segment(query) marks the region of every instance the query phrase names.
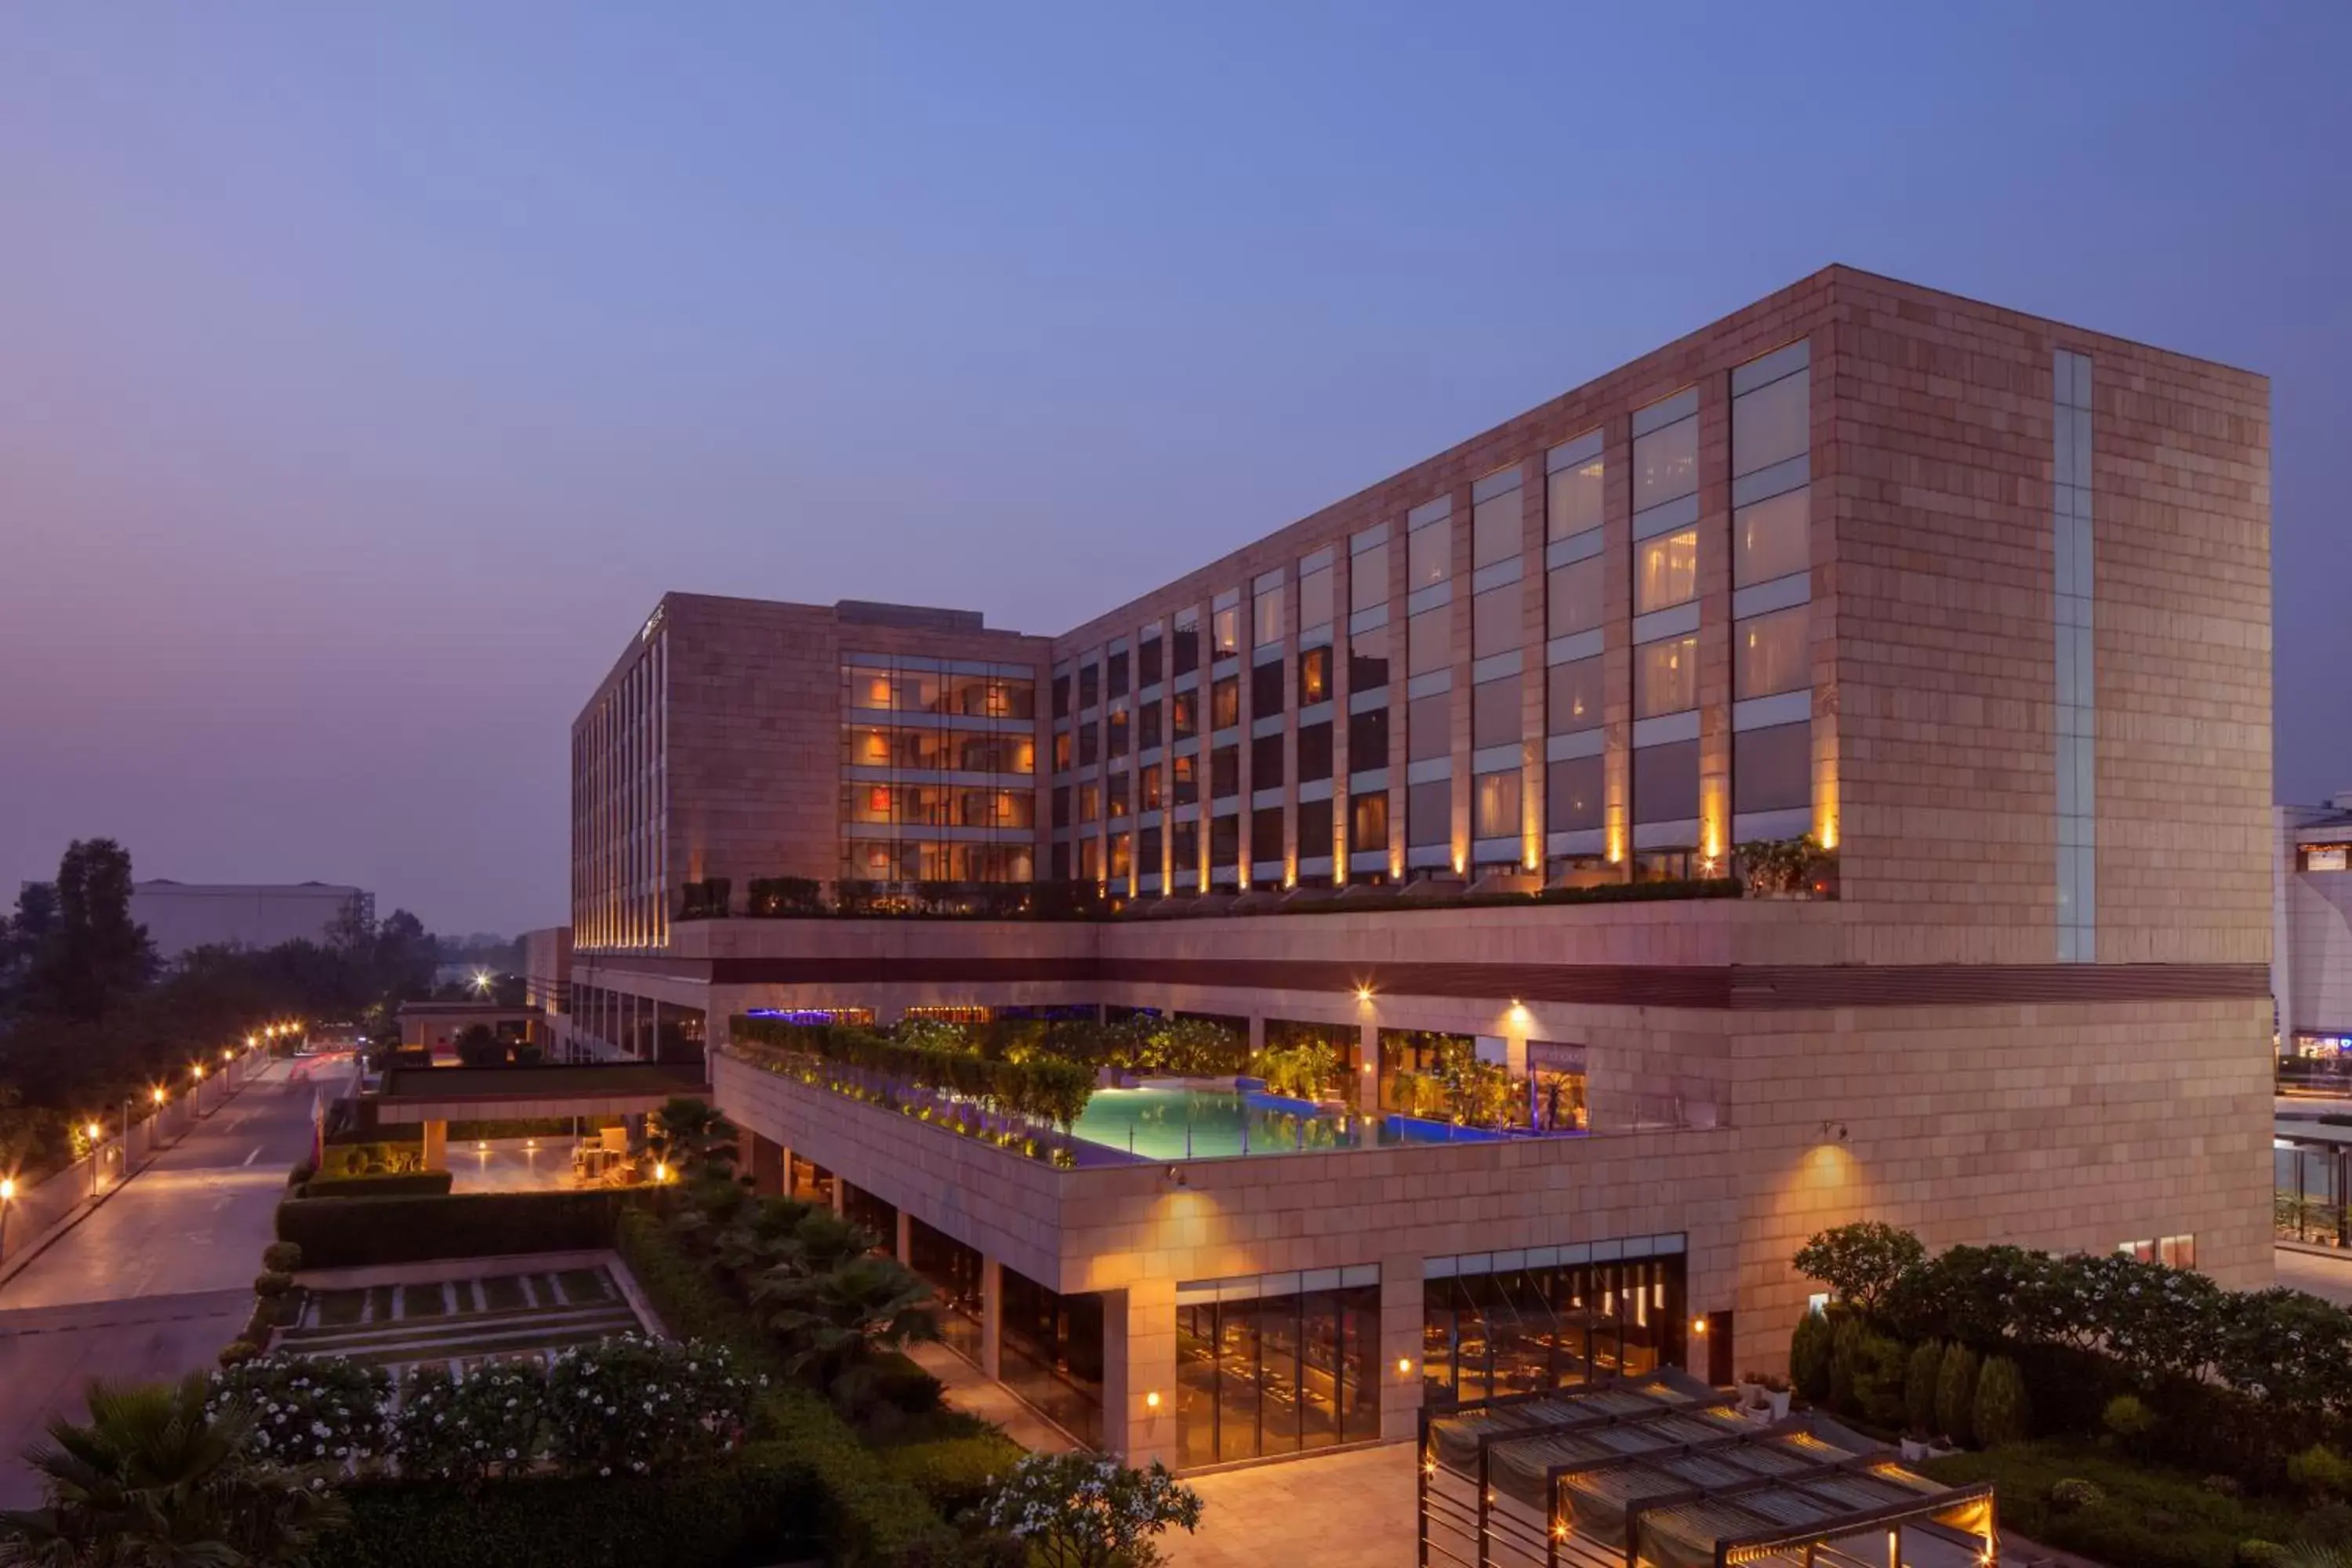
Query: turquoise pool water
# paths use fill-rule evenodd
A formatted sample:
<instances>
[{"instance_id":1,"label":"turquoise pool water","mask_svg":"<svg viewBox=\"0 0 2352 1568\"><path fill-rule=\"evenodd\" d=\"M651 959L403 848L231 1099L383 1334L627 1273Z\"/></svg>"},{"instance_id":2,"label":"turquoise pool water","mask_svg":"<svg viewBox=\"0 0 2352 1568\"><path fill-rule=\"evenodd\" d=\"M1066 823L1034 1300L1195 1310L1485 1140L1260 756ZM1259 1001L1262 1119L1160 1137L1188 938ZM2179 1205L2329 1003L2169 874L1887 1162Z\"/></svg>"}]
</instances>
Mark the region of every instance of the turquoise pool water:
<instances>
[{"instance_id":1,"label":"turquoise pool water","mask_svg":"<svg viewBox=\"0 0 2352 1568\"><path fill-rule=\"evenodd\" d=\"M1154 1161L1335 1150L1444 1140L1445 1132L1383 1118L1369 1121L1360 1116L1304 1115L1251 1103L1234 1092L1196 1089L1141 1088L1097 1090L1073 1130L1076 1137Z\"/></svg>"}]
</instances>

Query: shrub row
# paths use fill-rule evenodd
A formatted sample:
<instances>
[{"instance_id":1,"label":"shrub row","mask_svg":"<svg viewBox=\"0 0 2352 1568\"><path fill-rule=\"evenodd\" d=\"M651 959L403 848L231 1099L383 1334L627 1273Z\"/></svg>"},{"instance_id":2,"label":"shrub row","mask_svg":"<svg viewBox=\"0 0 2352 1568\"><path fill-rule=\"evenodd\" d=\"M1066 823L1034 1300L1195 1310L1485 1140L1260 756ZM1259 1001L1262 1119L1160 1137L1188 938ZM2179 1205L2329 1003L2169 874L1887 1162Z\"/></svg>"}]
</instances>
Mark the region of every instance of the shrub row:
<instances>
[{"instance_id":1,"label":"shrub row","mask_svg":"<svg viewBox=\"0 0 2352 1568\"><path fill-rule=\"evenodd\" d=\"M998 1060L959 1050L935 1048L897 1041L870 1029L848 1026L794 1025L775 1019L736 1017L731 1025L735 1039L763 1043L885 1075L906 1083L985 1101L1001 1112L1048 1121L1068 1129L1083 1112L1095 1085L1095 1073L1084 1067L1056 1059Z\"/></svg>"},{"instance_id":2,"label":"shrub row","mask_svg":"<svg viewBox=\"0 0 2352 1568\"><path fill-rule=\"evenodd\" d=\"M612 1246L619 1215L636 1200L630 1192L599 1191L355 1197L319 1196L288 1198L277 1209L277 1237L299 1245L306 1268L329 1268L522 1253L596 1248Z\"/></svg>"},{"instance_id":3,"label":"shrub row","mask_svg":"<svg viewBox=\"0 0 2352 1568\"><path fill-rule=\"evenodd\" d=\"M448 1194L452 1189L453 1174L446 1170L310 1177L299 1190L298 1196L307 1198L369 1198Z\"/></svg>"}]
</instances>

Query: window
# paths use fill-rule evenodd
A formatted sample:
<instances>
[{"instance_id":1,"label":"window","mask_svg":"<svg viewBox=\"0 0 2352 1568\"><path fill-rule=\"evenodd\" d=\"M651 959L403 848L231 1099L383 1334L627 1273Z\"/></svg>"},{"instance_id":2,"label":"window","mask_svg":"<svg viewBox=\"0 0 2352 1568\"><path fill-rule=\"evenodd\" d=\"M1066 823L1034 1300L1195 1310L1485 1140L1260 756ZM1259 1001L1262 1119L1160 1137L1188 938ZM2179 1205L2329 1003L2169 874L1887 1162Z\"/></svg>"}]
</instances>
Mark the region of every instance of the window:
<instances>
[{"instance_id":1,"label":"window","mask_svg":"<svg viewBox=\"0 0 2352 1568\"><path fill-rule=\"evenodd\" d=\"M1603 722L1602 685L1602 658L1596 657L1549 667L1548 673L1548 733L1558 735L1576 733L1597 728Z\"/></svg>"},{"instance_id":2,"label":"window","mask_svg":"<svg viewBox=\"0 0 2352 1568\"><path fill-rule=\"evenodd\" d=\"M1280 643L1284 636L1282 590L1278 584L1274 587L1255 593L1253 602L1254 620L1254 647L1262 647Z\"/></svg>"},{"instance_id":3,"label":"window","mask_svg":"<svg viewBox=\"0 0 2352 1568\"><path fill-rule=\"evenodd\" d=\"M1451 781L1440 780L1407 787L1407 843L1409 847L1423 847L1451 844Z\"/></svg>"},{"instance_id":4,"label":"window","mask_svg":"<svg viewBox=\"0 0 2352 1568\"><path fill-rule=\"evenodd\" d=\"M1298 703L1305 707L1328 700L1331 696L1331 650L1328 646L1301 649L1298 658Z\"/></svg>"},{"instance_id":5,"label":"window","mask_svg":"<svg viewBox=\"0 0 2352 1568\"><path fill-rule=\"evenodd\" d=\"M1519 555L1523 546L1521 489L1518 473L1512 471L1496 475L1478 487L1482 492L1492 487L1494 492L1476 501L1473 510L1473 569L1480 569Z\"/></svg>"},{"instance_id":6,"label":"window","mask_svg":"<svg viewBox=\"0 0 2352 1568\"><path fill-rule=\"evenodd\" d=\"M1053 766L1055 772L1066 772L1073 764L1073 736L1070 731L1063 731L1055 733L1053 738Z\"/></svg>"},{"instance_id":7,"label":"window","mask_svg":"<svg viewBox=\"0 0 2352 1568\"><path fill-rule=\"evenodd\" d=\"M1255 720L1280 714L1284 711L1286 685L1284 666L1279 659L1254 666L1251 674L1251 718Z\"/></svg>"},{"instance_id":8,"label":"window","mask_svg":"<svg viewBox=\"0 0 2352 1568\"><path fill-rule=\"evenodd\" d=\"M1322 563L1310 569L1302 567L1298 580L1299 605L1298 620L1302 632L1328 625L1333 616L1333 578L1328 554L1322 557Z\"/></svg>"},{"instance_id":9,"label":"window","mask_svg":"<svg viewBox=\"0 0 2352 1568\"><path fill-rule=\"evenodd\" d=\"M1407 637L1408 675L1416 675L1448 668L1452 661L1451 605L1443 605L1423 611L1409 618Z\"/></svg>"},{"instance_id":10,"label":"window","mask_svg":"<svg viewBox=\"0 0 2352 1568\"><path fill-rule=\"evenodd\" d=\"M1079 706L1082 710L1096 707L1100 700L1100 666L1089 664L1080 667L1078 679Z\"/></svg>"},{"instance_id":11,"label":"window","mask_svg":"<svg viewBox=\"0 0 2352 1568\"><path fill-rule=\"evenodd\" d=\"M1634 512L1696 492L1697 486L1696 467L1698 420L1695 407L1691 414L1664 426L1636 437L1633 442Z\"/></svg>"},{"instance_id":12,"label":"window","mask_svg":"<svg viewBox=\"0 0 2352 1568\"><path fill-rule=\"evenodd\" d=\"M1101 880L1103 876L1102 843L1098 838L1087 837L1078 841L1080 879L1087 880Z\"/></svg>"},{"instance_id":13,"label":"window","mask_svg":"<svg viewBox=\"0 0 2352 1568\"><path fill-rule=\"evenodd\" d=\"M1099 758L1099 726L1095 721L1081 722L1078 728L1077 763L1080 767L1094 765Z\"/></svg>"},{"instance_id":14,"label":"window","mask_svg":"<svg viewBox=\"0 0 2352 1568\"><path fill-rule=\"evenodd\" d=\"M1519 647L1523 639L1520 582L1515 581L1488 589L1475 595L1473 602L1473 658L1482 658Z\"/></svg>"},{"instance_id":15,"label":"window","mask_svg":"<svg viewBox=\"0 0 2352 1568\"><path fill-rule=\"evenodd\" d=\"M1297 843L1299 856L1304 858L1318 858L1333 854L1333 808L1331 801L1327 799L1302 802L1297 805Z\"/></svg>"},{"instance_id":16,"label":"window","mask_svg":"<svg viewBox=\"0 0 2352 1568\"><path fill-rule=\"evenodd\" d=\"M1228 677L1213 682L1211 694L1211 727L1213 731L1223 731L1238 725L1240 721L1240 692L1238 677Z\"/></svg>"},{"instance_id":17,"label":"window","mask_svg":"<svg viewBox=\"0 0 2352 1568\"><path fill-rule=\"evenodd\" d=\"M1138 746L1146 752L1162 744L1162 704L1156 700L1142 705L1138 713Z\"/></svg>"},{"instance_id":18,"label":"window","mask_svg":"<svg viewBox=\"0 0 2352 1568\"><path fill-rule=\"evenodd\" d=\"M1068 718L1070 710L1071 679L1067 674L1054 676L1052 683L1051 708L1053 717L1058 719Z\"/></svg>"},{"instance_id":19,"label":"window","mask_svg":"<svg viewBox=\"0 0 2352 1568\"><path fill-rule=\"evenodd\" d=\"M1077 819L1082 824L1098 821L1102 814L1100 788L1096 784L1080 784L1077 789Z\"/></svg>"},{"instance_id":20,"label":"window","mask_svg":"<svg viewBox=\"0 0 2352 1568\"><path fill-rule=\"evenodd\" d=\"M1447 581L1450 576L1450 520L1441 520L1412 530L1408 535L1407 578L1406 589L1408 594Z\"/></svg>"},{"instance_id":21,"label":"window","mask_svg":"<svg viewBox=\"0 0 2352 1568\"><path fill-rule=\"evenodd\" d=\"M1213 618L1213 652L1215 657L1221 658L1237 653L1239 648L1238 606L1227 606L1214 611Z\"/></svg>"},{"instance_id":22,"label":"window","mask_svg":"<svg viewBox=\"0 0 2352 1568\"><path fill-rule=\"evenodd\" d=\"M1163 777L1161 770L1156 766L1144 769L1139 775L1139 811L1147 812L1161 809L1163 803Z\"/></svg>"},{"instance_id":23,"label":"window","mask_svg":"<svg viewBox=\"0 0 2352 1568\"><path fill-rule=\"evenodd\" d=\"M1056 828L1069 826L1071 820L1071 791L1069 785L1057 785L1053 788L1051 795L1051 825Z\"/></svg>"},{"instance_id":24,"label":"window","mask_svg":"<svg viewBox=\"0 0 2352 1568\"><path fill-rule=\"evenodd\" d=\"M1732 404L1732 441L1735 478L1810 453L1811 418L1808 370L1801 365L1791 374L1734 397Z\"/></svg>"},{"instance_id":25,"label":"window","mask_svg":"<svg viewBox=\"0 0 2352 1568\"><path fill-rule=\"evenodd\" d=\"M1199 732L1199 694L1196 689L1174 693L1170 700L1171 739L1181 741L1195 737Z\"/></svg>"},{"instance_id":26,"label":"window","mask_svg":"<svg viewBox=\"0 0 2352 1568\"><path fill-rule=\"evenodd\" d=\"M1138 680L1140 687L1148 688L1160 683L1162 677L1163 643L1156 636L1140 642L1138 651Z\"/></svg>"},{"instance_id":27,"label":"window","mask_svg":"<svg viewBox=\"0 0 2352 1568\"><path fill-rule=\"evenodd\" d=\"M1633 821L1638 825L1695 820L1699 816L1699 742L1696 740L1637 748L1633 754Z\"/></svg>"},{"instance_id":28,"label":"window","mask_svg":"<svg viewBox=\"0 0 2352 1568\"><path fill-rule=\"evenodd\" d=\"M1810 569L1810 524L1809 487L1801 486L1736 510L1733 521L1735 586L1744 587Z\"/></svg>"},{"instance_id":29,"label":"window","mask_svg":"<svg viewBox=\"0 0 2352 1568\"><path fill-rule=\"evenodd\" d=\"M1547 539L1553 540L1568 538L1602 525L1604 465L1602 458L1595 458L1589 462L1553 472L1548 478Z\"/></svg>"},{"instance_id":30,"label":"window","mask_svg":"<svg viewBox=\"0 0 2352 1568\"><path fill-rule=\"evenodd\" d=\"M1197 608L1181 612L1176 616L1172 638L1172 674L1179 676L1197 671L1201 661Z\"/></svg>"},{"instance_id":31,"label":"window","mask_svg":"<svg viewBox=\"0 0 2352 1568\"><path fill-rule=\"evenodd\" d=\"M1381 542L1353 550L1351 554L1349 603L1351 611L1359 613L1385 605L1389 597L1389 547L1384 538Z\"/></svg>"},{"instance_id":32,"label":"window","mask_svg":"<svg viewBox=\"0 0 2352 1568\"><path fill-rule=\"evenodd\" d=\"M1733 811L1739 814L1806 808L1811 806L1811 725L1807 721L1741 731L1734 736L1733 777Z\"/></svg>"},{"instance_id":33,"label":"window","mask_svg":"<svg viewBox=\"0 0 2352 1568\"><path fill-rule=\"evenodd\" d=\"M1523 738L1523 687L1520 678L1513 676L1480 683L1473 689L1473 750L1482 750L1494 746L1518 743Z\"/></svg>"},{"instance_id":34,"label":"window","mask_svg":"<svg viewBox=\"0 0 2352 1568\"><path fill-rule=\"evenodd\" d=\"M1240 848L1240 818L1230 815L1213 818L1210 829L1210 854L1213 866L1230 868L1238 862Z\"/></svg>"},{"instance_id":35,"label":"window","mask_svg":"<svg viewBox=\"0 0 2352 1568\"><path fill-rule=\"evenodd\" d=\"M1636 552L1634 614L1641 615L1685 603L1696 597L1698 547L1697 530L1690 529L1637 542Z\"/></svg>"},{"instance_id":36,"label":"window","mask_svg":"<svg viewBox=\"0 0 2352 1568\"><path fill-rule=\"evenodd\" d=\"M1195 754L1184 754L1172 757L1171 767L1171 784L1173 805L1180 806L1196 804L1200 800L1199 775L1199 757Z\"/></svg>"},{"instance_id":37,"label":"window","mask_svg":"<svg viewBox=\"0 0 2352 1568\"><path fill-rule=\"evenodd\" d=\"M1450 692L1438 692L1411 700L1408 709L1408 761L1423 761L1451 756Z\"/></svg>"},{"instance_id":38,"label":"window","mask_svg":"<svg viewBox=\"0 0 2352 1568\"><path fill-rule=\"evenodd\" d=\"M1189 821L1171 825L1170 833L1172 867L1175 871L1197 870L1200 863L1199 823Z\"/></svg>"},{"instance_id":39,"label":"window","mask_svg":"<svg viewBox=\"0 0 2352 1568\"><path fill-rule=\"evenodd\" d=\"M1474 782L1474 839L1517 837L1521 830L1521 773L1517 769L1478 774Z\"/></svg>"},{"instance_id":40,"label":"window","mask_svg":"<svg viewBox=\"0 0 2352 1568\"><path fill-rule=\"evenodd\" d=\"M1804 605L1741 621L1735 626L1734 643L1735 699L1740 700L1807 688L1811 683L1810 606Z\"/></svg>"},{"instance_id":41,"label":"window","mask_svg":"<svg viewBox=\"0 0 2352 1568\"><path fill-rule=\"evenodd\" d=\"M1351 633L1349 640L1349 682L1351 693L1375 690L1388 686L1390 676L1391 627L1383 625L1365 631Z\"/></svg>"},{"instance_id":42,"label":"window","mask_svg":"<svg viewBox=\"0 0 2352 1568\"><path fill-rule=\"evenodd\" d=\"M1210 766L1212 797L1218 800L1239 794L1238 764L1239 753L1237 746L1230 745L1215 749L1211 754Z\"/></svg>"},{"instance_id":43,"label":"window","mask_svg":"<svg viewBox=\"0 0 2352 1568\"><path fill-rule=\"evenodd\" d=\"M1557 639L1601 626L1603 617L1603 559L1596 555L1552 570L1549 574L1547 635Z\"/></svg>"},{"instance_id":44,"label":"window","mask_svg":"<svg viewBox=\"0 0 2352 1568\"><path fill-rule=\"evenodd\" d=\"M1109 655L1108 658L1108 696L1114 700L1129 694L1129 655L1122 650Z\"/></svg>"},{"instance_id":45,"label":"window","mask_svg":"<svg viewBox=\"0 0 2352 1568\"><path fill-rule=\"evenodd\" d=\"M1351 714L1349 719L1348 740L1350 770L1356 772L1370 771L1384 768L1389 764L1389 709L1382 707Z\"/></svg>"},{"instance_id":46,"label":"window","mask_svg":"<svg viewBox=\"0 0 2352 1568\"><path fill-rule=\"evenodd\" d=\"M1696 635L1645 644L1635 649L1635 718L1643 719L1688 710L1696 707Z\"/></svg>"},{"instance_id":47,"label":"window","mask_svg":"<svg viewBox=\"0 0 2352 1568\"><path fill-rule=\"evenodd\" d=\"M1333 730L1330 721L1317 724L1303 726L1297 731L1297 764L1298 780L1302 783L1329 779L1333 774Z\"/></svg>"},{"instance_id":48,"label":"window","mask_svg":"<svg viewBox=\"0 0 2352 1568\"><path fill-rule=\"evenodd\" d=\"M1251 857L1254 862L1282 860L1285 855L1284 814L1280 806L1255 809L1251 816Z\"/></svg>"},{"instance_id":49,"label":"window","mask_svg":"<svg viewBox=\"0 0 2352 1568\"><path fill-rule=\"evenodd\" d=\"M1548 831L1561 832L1598 829L1604 826L1605 766L1603 757L1597 755L1549 763L1546 773Z\"/></svg>"},{"instance_id":50,"label":"window","mask_svg":"<svg viewBox=\"0 0 2352 1568\"><path fill-rule=\"evenodd\" d=\"M1052 879L1057 881L1066 881L1069 879L1071 871L1070 856L1070 845L1066 843L1055 843L1051 847L1049 859Z\"/></svg>"},{"instance_id":51,"label":"window","mask_svg":"<svg viewBox=\"0 0 2352 1568\"><path fill-rule=\"evenodd\" d=\"M1252 790L1280 788L1285 783L1284 739L1279 733L1255 738L1251 742Z\"/></svg>"},{"instance_id":52,"label":"window","mask_svg":"<svg viewBox=\"0 0 2352 1568\"><path fill-rule=\"evenodd\" d=\"M1160 873L1162 869L1162 829L1157 826L1141 828L1138 836L1138 868L1140 874L1148 876Z\"/></svg>"},{"instance_id":53,"label":"window","mask_svg":"<svg viewBox=\"0 0 2352 1568\"><path fill-rule=\"evenodd\" d=\"M1388 797L1386 792L1376 792L1352 795L1350 803L1351 826L1350 851L1385 850L1388 847Z\"/></svg>"},{"instance_id":54,"label":"window","mask_svg":"<svg viewBox=\"0 0 2352 1568\"><path fill-rule=\"evenodd\" d=\"M1108 815L1114 819L1129 816L1130 801L1129 773L1117 773L1108 776L1107 789Z\"/></svg>"},{"instance_id":55,"label":"window","mask_svg":"<svg viewBox=\"0 0 2352 1568\"><path fill-rule=\"evenodd\" d=\"M1122 710L1115 710L1108 717L1106 721L1108 742L1108 754L1114 759L1128 755L1130 725L1129 713Z\"/></svg>"}]
</instances>

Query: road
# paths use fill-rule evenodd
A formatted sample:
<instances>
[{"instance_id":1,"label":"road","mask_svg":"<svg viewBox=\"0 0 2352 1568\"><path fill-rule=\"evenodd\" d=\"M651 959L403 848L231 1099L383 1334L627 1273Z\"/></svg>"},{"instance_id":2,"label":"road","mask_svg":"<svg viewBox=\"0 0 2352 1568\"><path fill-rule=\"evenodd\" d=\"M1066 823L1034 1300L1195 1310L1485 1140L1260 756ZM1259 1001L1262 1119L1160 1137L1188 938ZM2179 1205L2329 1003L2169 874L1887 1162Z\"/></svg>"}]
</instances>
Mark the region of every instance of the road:
<instances>
[{"instance_id":1,"label":"road","mask_svg":"<svg viewBox=\"0 0 2352 1568\"><path fill-rule=\"evenodd\" d=\"M2352 1255L2321 1255L2286 1247L2274 1248L2276 1283L2344 1305L2352 1306Z\"/></svg>"},{"instance_id":2,"label":"road","mask_svg":"<svg viewBox=\"0 0 2352 1568\"><path fill-rule=\"evenodd\" d=\"M327 1058L271 1064L0 1289L0 1507L31 1506L41 1500L18 1456L58 1410L80 1412L81 1392L89 1379L160 1380L214 1366L217 1350L236 1336L252 1310L252 1288L289 1169L310 1147L313 1077L325 1070L331 1084L349 1067L322 1068Z\"/></svg>"}]
</instances>

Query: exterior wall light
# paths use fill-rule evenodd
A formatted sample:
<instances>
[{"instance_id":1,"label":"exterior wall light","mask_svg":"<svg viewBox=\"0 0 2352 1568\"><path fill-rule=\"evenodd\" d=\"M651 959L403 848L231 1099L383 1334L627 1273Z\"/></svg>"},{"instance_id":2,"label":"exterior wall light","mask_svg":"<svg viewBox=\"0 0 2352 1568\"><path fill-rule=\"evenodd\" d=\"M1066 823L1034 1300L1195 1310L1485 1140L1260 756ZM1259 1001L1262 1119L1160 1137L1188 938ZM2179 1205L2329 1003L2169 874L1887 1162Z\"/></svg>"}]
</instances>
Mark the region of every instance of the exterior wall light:
<instances>
[{"instance_id":1,"label":"exterior wall light","mask_svg":"<svg viewBox=\"0 0 2352 1568\"><path fill-rule=\"evenodd\" d=\"M1404 1376L1410 1375L1413 1369L1412 1362L1410 1357L1400 1357L1397 1363L1397 1369L1400 1375Z\"/></svg>"},{"instance_id":2,"label":"exterior wall light","mask_svg":"<svg viewBox=\"0 0 2352 1568\"><path fill-rule=\"evenodd\" d=\"M1692 1324L1692 1331L1695 1336L1704 1337L1707 1331L1707 1321L1703 1315L1693 1318Z\"/></svg>"},{"instance_id":3,"label":"exterior wall light","mask_svg":"<svg viewBox=\"0 0 2352 1568\"><path fill-rule=\"evenodd\" d=\"M1145 1404L1148 1409L1156 1411L1161 1404L1161 1396L1157 1390L1146 1392Z\"/></svg>"}]
</instances>

